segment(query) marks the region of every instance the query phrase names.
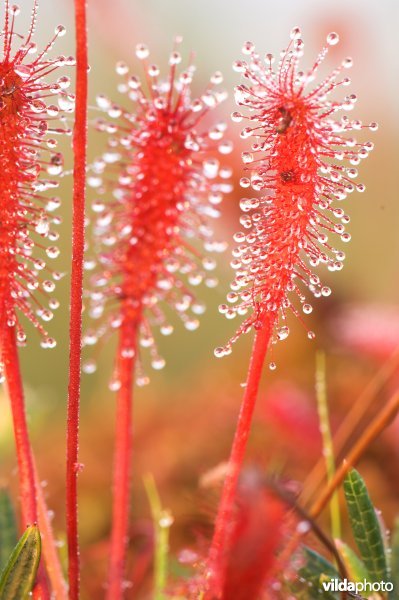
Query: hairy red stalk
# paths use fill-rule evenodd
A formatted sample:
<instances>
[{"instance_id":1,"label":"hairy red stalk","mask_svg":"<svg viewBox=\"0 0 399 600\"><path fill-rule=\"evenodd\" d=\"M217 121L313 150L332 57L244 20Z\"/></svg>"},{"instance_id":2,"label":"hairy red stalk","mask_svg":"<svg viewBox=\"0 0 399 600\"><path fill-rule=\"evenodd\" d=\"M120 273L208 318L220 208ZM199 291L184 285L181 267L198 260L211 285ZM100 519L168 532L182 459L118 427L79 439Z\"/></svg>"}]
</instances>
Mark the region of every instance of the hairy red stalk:
<instances>
[{"instance_id":1,"label":"hairy red stalk","mask_svg":"<svg viewBox=\"0 0 399 600\"><path fill-rule=\"evenodd\" d=\"M83 275L84 237L85 203L86 171L87 124L87 76L88 66L87 45L86 0L75 0L75 19L77 68L76 85L77 90L76 101L76 117L73 136L74 166L73 213L72 236L72 256L70 306L70 331L69 372L67 422L66 498L66 516L67 524L69 596L71 600L79 599L80 571L78 530L77 479L80 468L78 461L80 395L82 327L82 297Z\"/></svg>"},{"instance_id":2,"label":"hairy red stalk","mask_svg":"<svg viewBox=\"0 0 399 600\"><path fill-rule=\"evenodd\" d=\"M120 333L120 341L118 355L118 370L120 385L117 397L115 445L113 481L113 499L111 540L107 595L108 600L117 600L123 596L124 588L123 584L128 538L130 495L131 467L132 441L132 409L135 354L123 357L123 349L126 345L126 333L130 341L130 326L122 327Z\"/></svg>"},{"instance_id":3,"label":"hairy red stalk","mask_svg":"<svg viewBox=\"0 0 399 600\"><path fill-rule=\"evenodd\" d=\"M229 460L221 498L216 519L214 533L209 554L209 565L212 575L222 573L225 556L233 526L234 506L238 480L244 458L251 425L265 358L271 338L273 323L266 320L262 328L257 331L254 342L247 378L244 396L242 401ZM216 589L220 589L224 582L215 580Z\"/></svg>"},{"instance_id":4,"label":"hairy red stalk","mask_svg":"<svg viewBox=\"0 0 399 600\"><path fill-rule=\"evenodd\" d=\"M24 528L37 522L37 510L35 484L35 480L33 466L33 458L30 443L25 411L23 391L16 340L15 330L12 328L6 328L3 337L3 341L2 352L4 364L4 370L11 404L14 430L15 441L19 472L22 520Z\"/></svg>"},{"instance_id":5,"label":"hairy red stalk","mask_svg":"<svg viewBox=\"0 0 399 600\"><path fill-rule=\"evenodd\" d=\"M57 599L63 600L67 597L65 584L53 534L48 514L48 510L36 471L27 426L24 402L24 396L14 329L9 328L7 334L3 339L3 355L5 375L11 403L19 471L22 518L25 527L38 521L42 539L43 554L49 579L53 590L56 594ZM38 575L38 584L34 591L34 597L51 598L44 570L40 568Z\"/></svg>"},{"instance_id":6,"label":"hairy red stalk","mask_svg":"<svg viewBox=\"0 0 399 600\"><path fill-rule=\"evenodd\" d=\"M69 85L69 77L61 76L56 82L47 80L49 75L65 64L72 65L74 59L61 56L51 60L48 55L58 37L65 35L65 28L59 24L50 42L40 52L32 39L36 25L38 6L38 0L33 1L32 17L26 37L16 35L15 25L20 9L6 0L4 25L1 32L3 55L0 59L0 315L0 380L5 379L9 390L20 478L21 513L24 526L37 521L37 500L33 456L29 439L24 406L24 396L17 347L26 345L26 335L20 317L25 316L40 331L44 348L54 347L55 341L48 334L42 323L50 321L59 303L53 298L48 299L48 309L35 293L52 292L61 274L49 268L44 260L35 255L37 247L43 250L43 240L57 241L58 233L50 228L61 220L51 214L59 205L59 198L47 198L44 191L57 187L57 181L43 177L43 173L53 176L62 174L63 157L56 151L57 143L55 137L59 134L68 134L70 130L53 126L54 118L73 111L73 98L64 91ZM51 598L44 569L40 565L34 597ZM60 252L56 246L50 245L45 248L48 259L56 258ZM54 541L50 534L44 541L45 554ZM57 100L59 105L46 103L50 96ZM40 278L39 271L47 272L47 278Z\"/></svg>"},{"instance_id":7,"label":"hairy red stalk","mask_svg":"<svg viewBox=\"0 0 399 600\"><path fill-rule=\"evenodd\" d=\"M222 600L256 600L263 596L262 592L266 585L276 560L276 550L281 539L283 518L285 510L282 501L273 496L258 480L256 472L249 471L242 479L237 496L237 508L234 527L232 528L228 554L225 560L222 596Z\"/></svg>"},{"instance_id":8,"label":"hairy red stalk","mask_svg":"<svg viewBox=\"0 0 399 600\"><path fill-rule=\"evenodd\" d=\"M191 89L194 68L191 64L180 73L178 66L183 58L175 49L169 57L169 73L166 81L160 81L158 66L148 63L149 50L141 43L135 50L145 69L145 84L131 74L125 63L117 63L117 73L125 78L119 88L128 98L133 108L122 108L102 95L97 98L98 105L113 121L98 120L97 129L112 134L107 151L93 164L88 181L98 194L92 207L97 216L93 225L97 259L87 262L88 268L100 267L91 279L90 316L101 324L86 333L84 341L89 346L116 329L120 336L115 372L109 388L118 392L112 533L108 588L108 598L114 600L123 596L123 580L128 538L128 517L130 476L132 389L134 368L137 385L143 385L149 381L143 371L139 347L149 348L152 368L161 370L166 363L158 353L152 332L157 327L163 335L170 335L174 328L169 322L168 309L174 310L188 330L195 330L199 324L198 316L204 312L205 305L198 301L190 288L204 281L211 288L218 282L208 273L215 268L215 260L203 256L196 246L198 240L202 241L206 251L220 251L225 245L214 242L208 219L219 215L217 206L231 186L226 181L231 173L219 165L216 153L226 154L231 151L231 144L223 140L225 124L217 123L209 129L201 130L204 116L225 98L225 93L215 87L222 81L221 73L215 73L203 94L198 98L192 98ZM95 370L95 363L90 359L83 367L88 372ZM106 202L103 197L106 193L111 197ZM163 302L168 308L164 313Z\"/></svg>"},{"instance_id":9,"label":"hairy red stalk","mask_svg":"<svg viewBox=\"0 0 399 600\"><path fill-rule=\"evenodd\" d=\"M257 331L248 380L237 428L209 557L211 585L219 598L224 556L228 553L237 481L249 433L259 380L268 342L275 343L289 336L287 318L290 312L301 319L298 309L298 303L306 315L313 311L304 294L306 288L317 298L330 295L332 289L323 285L313 269L324 262L331 271L341 270L345 254L334 248L329 240L331 234L339 234L345 243L351 236L344 231L349 218L341 208L336 208L335 202L343 200L354 190L364 191L365 185L352 183L358 170L340 163L345 159L352 165L358 165L374 146L371 142L360 144L345 134L363 127L361 121L351 121L345 116L338 120L333 117L338 110L350 111L356 101L356 95L347 96L342 102L328 100L328 95L339 86L350 84L349 78L338 79L343 70L352 67L352 60L348 58L310 92L307 87L312 81L330 46L335 46L339 39L335 32L327 35L327 43L308 72L299 71L299 62L304 46L299 28L294 28L291 33L291 42L282 54L276 72L272 66L274 59L269 53L264 61L256 51L253 43L245 42L243 52L249 59L237 61L233 66L245 80L236 89L236 104L248 109L248 114L233 112L232 119L239 122L246 118L248 125L240 132L243 138L256 138L250 149L242 154L248 176L241 178L241 187L253 189L255 197L241 199L242 216L239 220L245 231L239 231L233 236L238 245L233 251L232 267L237 271L225 304L220 306L220 312L229 318L250 313L227 344L214 350L217 357L232 353L232 345L241 335L253 329ZM307 332L310 339L315 337L314 332ZM374 123L369 126L374 131L378 126ZM270 367L273 371L277 366L271 361Z\"/></svg>"},{"instance_id":10,"label":"hairy red stalk","mask_svg":"<svg viewBox=\"0 0 399 600\"><path fill-rule=\"evenodd\" d=\"M47 507L41 483L39 479L35 465L34 466L34 471L36 490L38 520L42 543L42 551L46 567L47 574L51 585L52 592L57 600L67 600L68 596L67 588L57 550L53 531L50 520L48 507Z\"/></svg>"}]
</instances>

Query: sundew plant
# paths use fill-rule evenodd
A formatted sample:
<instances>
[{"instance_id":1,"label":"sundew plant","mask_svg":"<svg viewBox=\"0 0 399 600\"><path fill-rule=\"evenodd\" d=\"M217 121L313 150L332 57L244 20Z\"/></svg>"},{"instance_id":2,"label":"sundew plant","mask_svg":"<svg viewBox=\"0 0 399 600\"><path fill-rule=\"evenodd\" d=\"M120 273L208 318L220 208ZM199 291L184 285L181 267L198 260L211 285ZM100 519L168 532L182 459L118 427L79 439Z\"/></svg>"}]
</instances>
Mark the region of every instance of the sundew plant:
<instances>
[{"instance_id":1,"label":"sundew plant","mask_svg":"<svg viewBox=\"0 0 399 600\"><path fill-rule=\"evenodd\" d=\"M31 0L20 7L4 1L1 14L0 103L0 459L0 599L38 599L271 600L364 598L386 600L399 598L399 540L396 472L399 352L394 331L399 312L391 293L389 312L382 301L369 307L355 278L367 262L367 281L372 280L369 257L358 266L355 255L376 206L389 207L391 171L377 157L389 145L394 123L364 89L360 75L368 46L338 18L340 8L314 8L312 19L292 6L281 28L262 5L256 20L230 6L232 27L221 26L221 3L179 8L172 0L167 16L157 0L153 7L63 0L55 7L46 0ZM70 27L55 23L54 8L74 18ZM257 44L240 39L256 33L261 20L266 28ZM375 195L382 177L387 199ZM373 71L377 89L384 73Z\"/></svg>"}]
</instances>

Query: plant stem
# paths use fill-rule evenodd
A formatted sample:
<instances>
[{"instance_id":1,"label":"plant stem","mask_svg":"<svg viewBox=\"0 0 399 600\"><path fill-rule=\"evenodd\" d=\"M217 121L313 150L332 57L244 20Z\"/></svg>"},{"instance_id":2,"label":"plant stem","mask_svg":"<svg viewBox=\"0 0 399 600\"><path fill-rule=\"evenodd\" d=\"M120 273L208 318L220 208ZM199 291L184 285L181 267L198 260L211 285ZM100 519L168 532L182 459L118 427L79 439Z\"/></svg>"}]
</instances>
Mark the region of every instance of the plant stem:
<instances>
[{"instance_id":1,"label":"plant stem","mask_svg":"<svg viewBox=\"0 0 399 600\"><path fill-rule=\"evenodd\" d=\"M326 465L326 469L328 481L333 479L335 472L335 464L334 449L330 425L327 394L326 377L326 358L324 352L319 351L316 355L316 392L319 420L323 446L323 452ZM331 499L330 507L331 529L332 536L334 540L340 538L341 534L340 514L338 493L336 492Z\"/></svg>"},{"instance_id":2,"label":"plant stem","mask_svg":"<svg viewBox=\"0 0 399 600\"><path fill-rule=\"evenodd\" d=\"M398 414L399 408L399 392L397 392L391 398L386 405L381 408L377 415L373 418L360 437L355 443L339 467L335 472L334 476L323 489L323 491L311 507L308 514L312 519L316 519L323 510L335 492L342 483L350 469L356 465L356 464L370 446L386 427L388 427ZM280 568L286 568L288 562L290 558L300 542L303 535L302 533L296 532L290 539L279 558L279 562Z\"/></svg>"},{"instance_id":3,"label":"plant stem","mask_svg":"<svg viewBox=\"0 0 399 600\"><path fill-rule=\"evenodd\" d=\"M37 474L29 436L26 418L24 394L14 328L7 327L3 340L3 346L2 351L13 419L20 483L21 508L24 527L39 522L43 545L43 554L48 574L56 596L60 600L66 600L65 584L55 545L54 537L48 515L48 511ZM46 576L42 565L40 564L37 577L37 583L33 591L33 598L50 599L50 592Z\"/></svg>"},{"instance_id":4,"label":"plant stem","mask_svg":"<svg viewBox=\"0 0 399 600\"><path fill-rule=\"evenodd\" d=\"M168 510L163 509L154 478L151 473L144 477L144 484L150 505L153 523L154 535L154 593L153 591L154 600L163 600L166 598L165 593L165 589L167 581L168 569L169 535L169 530L173 520L172 516Z\"/></svg>"},{"instance_id":5,"label":"plant stem","mask_svg":"<svg viewBox=\"0 0 399 600\"><path fill-rule=\"evenodd\" d=\"M117 397L115 443L113 486L113 500L111 541L107 596L107 600L118 600L123 597L123 586L128 538L130 493L131 460L132 446L132 430L133 374L135 363L135 356L123 356L122 350L125 346L126 326L123 322L121 328L118 355L118 362L117 371L120 384Z\"/></svg>"},{"instance_id":6,"label":"plant stem","mask_svg":"<svg viewBox=\"0 0 399 600\"><path fill-rule=\"evenodd\" d=\"M66 518L68 553L69 596L71 600L77 600L79 596L80 573L78 529L77 476L79 471L78 456L80 392L82 326L82 295L83 273L85 202L87 130L87 72L88 68L87 45L86 0L75 0L76 56L77 60L76 93L76 117L73 138L74 165L73 215L72 232L72 254L70 308L70 331L68 404L67 413L67 449L66 472Z\"/></svg>"},{"instance_id":7,"label":"plant stem","mask_svg":"<svg viewBox=\"0 0 399 600\"><path fill-rule=\"evenodd\" d=\"M337 459L341 455L347 443L353 439L354 433L364 419L365 414L377 397L379 392L392 375L398 369L399 363L399 347L374 375L366 387L358 397L348 412L345 418L333 436L333 441ZM309 505L312 497L315 493L324 483L324 473L325 461L321 457L306 479L304 484L304 488L300 496L301 503L305 506Z\"/></svg>"},{"instance_id":8,"label":"plant stem","mask_svg":"<svg viewBox=\"0 0 399 600\"><path fill-rule=\"evenodd\" d=\"M53 595L58 600L67 600L68 595L67 588L57 550L48 510L36 468L34 463L34 470L36 489L39 527L42 540L42 551L46 567L48 577L51 584Z\"/></svg>"},{"instance_id":9,"label":"plant stem","mask_svg":"<svg viewBox=\"0 0 399 600\"><path fill-rule=\"evenodd\" d=\"M251 427L253 413L256 401L266 353L269 345L273 323L268 319L263 322L263 327L256 333L247 377L245 391L241 406L236 428L220 502L216 519L214 533L209 553L209 565L217 592L220 585L220 577L223 561L223 555L228 545L228 538L230 533L234 508L234 504L239 475L242 467L247 443Z\"/></svg>"},{"instance_id":10,"label":"plant stem","mask_svg":"<svg viewBox=\"0 0 399 600\"><path fill-rule=\"evenodd\" d=\"M389 401L375 417L371 421L339 467L336 471L333 478L329 482L313 505L310 510L310 514L312 518L317 518L345 478L349 470L354 466L364 453L374 441L393 420L396 416L399 410L399 391L393 395Z\"/></svg>"},{"instance_id":11,"label":"plant stem","mask_svg":"<svg viewBox=\"0 0 399 600\"><path fill-rule=\"evenodd\" d=\"M5 374L11 405L16 451L18 464L20 487L21 508L23 528L37 523L37 509L35 483L32 451L29 439L25 408L23 388L19 364L19 360L15 334L15 328L7 326L4 331L2 352L5 370Z\"/></svg>"}]
</instances>

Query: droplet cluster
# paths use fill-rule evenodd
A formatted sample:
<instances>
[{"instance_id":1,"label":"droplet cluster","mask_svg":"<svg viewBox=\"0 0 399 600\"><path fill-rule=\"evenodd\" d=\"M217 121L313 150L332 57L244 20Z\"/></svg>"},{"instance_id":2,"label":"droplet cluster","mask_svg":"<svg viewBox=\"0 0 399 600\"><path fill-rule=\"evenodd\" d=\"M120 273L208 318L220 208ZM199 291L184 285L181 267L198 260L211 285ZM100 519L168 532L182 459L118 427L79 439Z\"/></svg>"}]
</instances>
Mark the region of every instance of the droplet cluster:
<instances>
[{"instance_id":1,"label":"droplet cluster","mask_svg":"<svg viewBox=\"0 0 399 600\"><path fill-rule=\"evenodd\" d=\"M261 328L268 319L274 328L273 342L286 339L289 333L286 317L290 311L301 319L301 313L311 314L312 306L305 296L306 287L315 298L330 295L331 289L323 284L314 269L325 263L330 271L342 270L345 253L335 248L333 239L337 234L344 243L351 239L345 228L350 219L338 204L354 191L364 192L365 185L354 183L359 162L368 156L374 145L370 142L359 143L351 134L365 127L376 131L377 124L364 125L358 120L352 120L345 114L339 118L335 113L352 111L357 98L353 93L338 101L328 99L332 91L351 82L344 72L353 65L348 57L328 76L313 87L309 87L314 80L318 69L328 52L328 48L338 42L338 34L329 33L326 44L308 71L301 71L298 66L304 47L299 28L292 30L290 44L281 54L277 69L273 68L274 58L270 53L261 58L250 41L244 44L243 53L248 58L235 62L234 67L244 80L235 90L236 103L241 109L232 114L234 122L246 121L240 137L253 141L251 147L242 154L245 174L240 183L242 187L252 192L241 200L241 230L233 236L236 243L231 264L236 273L226 304L220 305L220 312L228 318L244 316L245 320L226 346L215 349L216 357L231 353L232 345L242 333ZM315 333L308 331L311 340Z\"/></svg>"},{"instance_id":2,"label":"droplet cluster","mask_svg":"<svg viewBox=\"0 0 399 600\"><path fill-rule=\"evenodd\" d=\"M17 340L20 345L25 345L26 335L19 315L24 314L41 333L43 347L53 347L56 341L48 335L45 324L52 319L54 309L58 308L58 301L51 296L49 300L45 300L47 294L52 294L56 281L62 277L61 273L52 270L46 263L58 256L59 251L56 245L58 234L54 227L60 223L60 218L53 214L60 204L59 198L46 195L47 191L57 187L57 177L63 173L63 156L57 149L57 135L72 133L65 126L57 127L57 123L64 114L74 111L74 97L66 91L70 83L69 78L63 75L51 83L46 82L47 77L62 66L74 64L74 58L62 56L51 59L48 54L57 38L64 35L65 27L57 26L53 37L41 52L32 40L36 23L37 1L34 5L30 27L25 39L15 33L15 20L20 11L18 7L5 2L5 19L2 34L3 55L0 61L0 299L0 336L2 337L6 327L15 327Z\"/></svg>"},{"instance_id":3,"label":"droplet cluster","mask_svg":"<svg viewBox=\"0 0 399 600\"><path fill-rule=\"evenodd\" d=\"M198 318L205 310L204 304L197 299L191 288L203 283L212 288L218 283L212 272L217 264L206 253L223 251L226 245L214 241L210 220L219 216L219 205L225 193L231 191L230 170L221 165L218 156L228 154L233 148L224 138L226 125L220 122L205 126L203 118L224 100L226 93L218 88L223 76L216 72L199 98L192 97L191 88L195 68L192 63L182 70L178 41L169 58L169 72L166 79L160 78L160 69L149 61L149 50L143 43L136 47L136 56L143 64L144 80L130 74L128 66L120 61L115 68L123 80L117 88L129 101L126 109L102 95L97 97L97 105L108 117L97 121L97 129L109 135L107 151L93 164L88 180L96 195L92 208L94 215L95 258L86 261L86 268L94 271L91 281L90 317L99 320L99 325L85 333L84 344L91 345L112 330L123 328L124 346L121 351L127 357L135 352L137 337L141 347L150 349L152 368L161 369L165 361L159 356L154 340L154 327L167 337L174 329L169 320L170 311L177 313L187 330L195 330L199 323ZM139 385L148 382L139 367L137 378ZM91 358L83 367L90 373L96 368ZM201 242L205 250L204 256L197 241Z\"/></svg>"}]
</instances>

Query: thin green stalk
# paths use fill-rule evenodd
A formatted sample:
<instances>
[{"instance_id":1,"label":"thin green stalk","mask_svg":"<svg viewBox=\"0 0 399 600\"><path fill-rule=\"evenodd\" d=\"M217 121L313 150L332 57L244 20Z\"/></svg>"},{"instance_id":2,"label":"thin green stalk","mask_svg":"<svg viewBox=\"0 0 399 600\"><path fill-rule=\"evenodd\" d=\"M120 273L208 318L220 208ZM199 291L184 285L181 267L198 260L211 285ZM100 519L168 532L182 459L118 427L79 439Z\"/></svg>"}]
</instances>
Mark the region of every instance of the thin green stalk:
<instances>
[{"instance_id":1,"label":"thin green stalk","mask_svg":"<svg viewBox=\"0 0 399 600\"><path fill-rule=\"evenodd\" d=\"M162 508L161 502L155 482L151 473L144 477L144 484L149 502L153 521L154 533L154 600L165 600L166 597L164 593L167 581L168 567L169 535L169 530L172 523L173 519L169 511Z\"/></svg>"},{"instance_id":2,"label":"thin green stalk","mask_svg":"<svg viewBox=\"0 0 399 600\"><path fill-rule=\"evenodd\" d=\"M329 417L326 378L326 360L324 352L318 351L316 355L316 371L315 384L320 430L322 436L323 450L326 466L327 477L329 482L332 480L335 474L335 463L334 450ZM335 492L331 498L330 507L331 529L333 539L340 539L341 535L341 521L340 516L338 492Z\"/></svg>"}]
</instances>

